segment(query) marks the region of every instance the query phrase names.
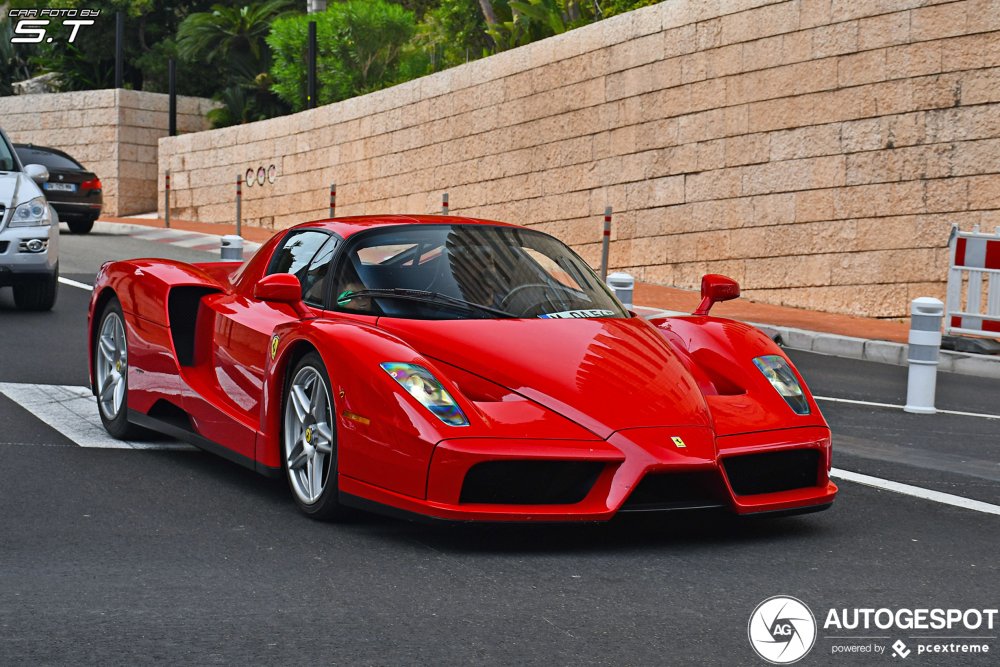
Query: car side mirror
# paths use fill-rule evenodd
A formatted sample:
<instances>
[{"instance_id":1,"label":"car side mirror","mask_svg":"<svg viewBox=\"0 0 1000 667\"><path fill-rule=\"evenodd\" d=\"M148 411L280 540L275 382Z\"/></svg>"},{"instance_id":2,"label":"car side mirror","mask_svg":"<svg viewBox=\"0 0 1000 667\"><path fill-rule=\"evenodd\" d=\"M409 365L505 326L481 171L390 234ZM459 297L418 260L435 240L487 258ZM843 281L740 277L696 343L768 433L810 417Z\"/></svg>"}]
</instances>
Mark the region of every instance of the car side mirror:
<instances>
[{"instance_id":1,"label":"car side mirror","mask_svg":"<svg viewBox=\"0 0 1000 667\"><path fill-rule=\"evenodd\" d=\"M302 301L302 288L299 279L294 275L286 273L275 273L261 278L254 287L254 298L263 301L277 303L283 303L294 306Z\"/></svg>"},{"instance_id":2,"label":"car side mirror","mask_svg":"<svg viewBox=\"0 0 1000 667\"><path fill-rule=\"evenodd\" d=\"M715 303L734 299L740 297L740 287L738 282L726 276L718 274L707 274L702 277L701 289L702 302L692 315L704 316L708 315L711 308Z\"/></svg>"},{"instance_id":3,"label":"car side mirror","mask_svg":"<svg viewBox=\"0 0 1000 667\"><path fill-rule=\"evenodd\" d=\"M24 166L24 171L36 184L41 185L47 182L50 176L46 167L39 164L29 164Z\"/></svg>"}]
</instances>

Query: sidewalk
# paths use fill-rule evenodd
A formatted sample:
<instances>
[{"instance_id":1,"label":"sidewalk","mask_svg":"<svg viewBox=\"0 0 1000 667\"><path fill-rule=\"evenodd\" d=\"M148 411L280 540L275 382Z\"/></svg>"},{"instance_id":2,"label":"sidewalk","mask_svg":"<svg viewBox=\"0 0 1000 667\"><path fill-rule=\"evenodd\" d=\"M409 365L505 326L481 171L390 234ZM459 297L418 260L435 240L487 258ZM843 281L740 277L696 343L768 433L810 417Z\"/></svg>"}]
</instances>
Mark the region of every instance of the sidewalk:
<instances>
[{"instance_id":1,"label":"sidewalk","mask_svg":"<svg viewBox=\"0 0 1000 667\"><path fill-rule=\"evenodd\" d=\"M909 323L835 314L754 302L744 298L714 305L711 314L751 323L761 329L785 347L841 357L906 366L906 345L909 329ZM634 294L635 311L644 316L687 314L693 311L700 302L699 292L637 282ZM1000 356L977 355L942 350L939 370L1000 379ZM235 234L235 225L198 223L184 220L171 219L171 229L180 234L188 233L217 236ZM164 220L148 216L118 218L102 217L101 222L164 229ZM276 231L247 226L241 230L250 252L273 235Z\"/></svg>"}]
</instances>

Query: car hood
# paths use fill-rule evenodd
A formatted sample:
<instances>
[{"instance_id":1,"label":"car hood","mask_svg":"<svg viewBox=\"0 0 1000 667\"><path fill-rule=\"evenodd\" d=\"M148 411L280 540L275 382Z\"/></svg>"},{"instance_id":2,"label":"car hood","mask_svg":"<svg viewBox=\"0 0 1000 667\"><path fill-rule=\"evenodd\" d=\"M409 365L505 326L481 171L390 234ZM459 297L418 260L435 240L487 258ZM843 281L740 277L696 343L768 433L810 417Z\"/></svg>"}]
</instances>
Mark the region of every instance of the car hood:
<instances>
[{"instance_id":1,"label":"car hood","mask_svg":"<svg viewBox=\"0 0 1000 667\"><path fill-rule=\"evenodd\" d=\"M697 384L662 335L642 318L620 319L549 319L424 321L380 318L377 326L401 338L422 355L442 361L495 382L570 419L604 439L620 429L662 426L710 426L710 418L705 400Z\"/></svg>"},{"instance_id":2,"label":"car hood","mask_svg":"<svg viewBox=\"0 0 1000 667\"><path fill-rule=\"evenodd\" d=\"M42 195L41 191L31 178L20 172L10 172L0 175L0 204L5 208L11 208Z\"/></svg>"}]
</instances>

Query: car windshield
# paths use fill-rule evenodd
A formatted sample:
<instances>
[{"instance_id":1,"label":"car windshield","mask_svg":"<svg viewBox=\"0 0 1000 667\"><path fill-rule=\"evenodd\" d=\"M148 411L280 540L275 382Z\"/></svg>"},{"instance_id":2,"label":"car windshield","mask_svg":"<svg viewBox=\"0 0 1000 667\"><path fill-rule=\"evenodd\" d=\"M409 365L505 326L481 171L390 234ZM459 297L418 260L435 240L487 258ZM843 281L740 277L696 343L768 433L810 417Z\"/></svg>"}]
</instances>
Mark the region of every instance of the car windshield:
<instances>
[{"instance_id":1,"label":"car windshield","mask_svg":"<svg viewBox=\"0 0 1000 667\"><path fill-rule=\"evenodd\" d=\"M7 142L0 135L0 171L14 171L16 168L16 164Z\"/></svg>"},{"instance_id":2,"label":"car windshield","mask_svg":"<svg viewBox=\"0 0 1000 667\"><path fill-rule=\"evenodd\" d=\"M56 153L36 148L30 147L15 146L18 156L23 164L40 164L50 170L60 171L61 170L79 170L83 169L82 165L67 157Z\"/></svg>"},{"instance_id":3,"label":"car windshield","mask_svg":"<svg viewBox=\"0 0 1000 667\"><path fill-rule=\"evenodd\" d=\"M391 227L365 233L351 243L341 260L335 280L335 310L408 319L559 318L631 317L584 261L560 241L545 234L521 228L472 224Z\"/></svg>"}]
</instances>

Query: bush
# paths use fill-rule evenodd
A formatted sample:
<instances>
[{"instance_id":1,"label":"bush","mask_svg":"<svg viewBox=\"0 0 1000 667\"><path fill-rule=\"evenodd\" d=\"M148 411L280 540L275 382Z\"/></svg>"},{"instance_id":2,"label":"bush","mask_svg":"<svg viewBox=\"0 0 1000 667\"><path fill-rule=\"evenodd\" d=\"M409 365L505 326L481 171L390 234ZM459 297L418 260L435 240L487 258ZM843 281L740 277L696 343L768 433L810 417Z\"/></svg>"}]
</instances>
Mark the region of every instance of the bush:
<instances>
[{"instance_id":1,"label":"bush","mask_svg":"<svg viewBox=\"0 0 1000 667\"><path fill-rule=\"evenodd\" d=\"M318 104L326 104L383 88L426 72L425 56L407 45L416 32L416 21L413 13L386 0L349 0L342 3L334 3L323 13L282 18L274 22L267 40L273 55L272 75L274 92L297 111L306 108L307 68L306 59L309 21L317 21L317 60Z\"/></svg>"}]
</instances>

